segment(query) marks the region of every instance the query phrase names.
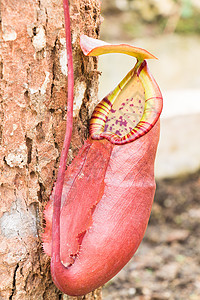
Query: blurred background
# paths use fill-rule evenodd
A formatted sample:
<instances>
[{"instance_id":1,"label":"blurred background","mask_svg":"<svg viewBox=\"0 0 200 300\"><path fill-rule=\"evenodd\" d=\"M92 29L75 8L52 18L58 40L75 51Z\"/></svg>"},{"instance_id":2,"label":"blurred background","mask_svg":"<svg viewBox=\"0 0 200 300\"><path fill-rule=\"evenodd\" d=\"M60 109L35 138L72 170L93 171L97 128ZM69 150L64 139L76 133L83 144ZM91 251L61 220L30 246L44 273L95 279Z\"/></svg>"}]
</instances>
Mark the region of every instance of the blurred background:
<instances>
[{"instance_id":1,"label":"blurred background","mask_svg":"<svg viewBox=\"0 0 200 300\"><path fill-rule=\"evenodd\" d=\"M200 170L200 42L200 0L104 0L102 4L102 15L104 19L101 28L101 39L111 43L126 43L146 49L156 56L160 60L148 61L150 70L160 87L164 98L164 106L161 118L161 136L156 161L155 171L157 184L157 189L149 226L143 242L132 260L104 289L104 299L127 299L144 300L155 299L200 300ZM115 54L106 56L99 57L99 70L103 73L100 77L99 99L103 98L106 94L114 88L132 67L135 63L134 59L124 55Z\"/></svg>"}]
</instances>

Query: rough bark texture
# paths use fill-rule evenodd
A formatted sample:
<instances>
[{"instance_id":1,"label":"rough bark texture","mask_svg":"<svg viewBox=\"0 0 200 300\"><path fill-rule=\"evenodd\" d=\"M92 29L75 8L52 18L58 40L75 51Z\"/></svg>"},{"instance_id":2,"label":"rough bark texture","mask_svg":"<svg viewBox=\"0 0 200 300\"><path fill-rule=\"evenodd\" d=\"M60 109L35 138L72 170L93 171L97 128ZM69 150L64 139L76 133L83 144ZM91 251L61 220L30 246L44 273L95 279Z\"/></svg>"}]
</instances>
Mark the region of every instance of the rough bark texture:
<instances>
[{"instance_id":1,"label":"rough bark texture","mask_svg":"<svg viewBox=\"0 0 200 300\"><path fill-rule=\"evenodd\" d=\"M25 1L11 0L0 0L0 36L1 42L0 65L1 92L0 109L0 241L0 299L77 299L60 294L52 282L50 274L50 260L43 252L41 245L42 222L43 218L42 213L44 206L50 195L56 176L65 130L67 89L67 74L64 23L62 0L29 0ZM88 133L88 121L93 108L97 101L97 83L98 75L96 58L83 58L79 45L79 38L81 32L96 38L99 33L100 19L99 0L73 0L70 7L74 56L75 84L74 128L69 160L72 159L82 144ZM84 299L101 299L100 290L85 297Z\"/></svg>"}]
</instances>

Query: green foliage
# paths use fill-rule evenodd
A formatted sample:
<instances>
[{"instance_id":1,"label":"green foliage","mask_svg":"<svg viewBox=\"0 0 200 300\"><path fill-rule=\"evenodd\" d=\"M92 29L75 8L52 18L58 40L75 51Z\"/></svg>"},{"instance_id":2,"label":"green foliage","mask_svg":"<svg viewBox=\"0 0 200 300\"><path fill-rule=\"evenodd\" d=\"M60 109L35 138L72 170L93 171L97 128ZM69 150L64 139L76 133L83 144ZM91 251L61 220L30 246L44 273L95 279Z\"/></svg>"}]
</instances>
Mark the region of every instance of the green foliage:
<instances>
[{"instance_id":1,"label":"green foliage","mask_svg":"<svg viewBox=\"0 0 200 300\"><path fill-rule=\"evenodd\" d=\"M116 22L115 31L117 26L120 27L119 34L122 32L125 38L129 38L146 35L156 35L161 34L164 32L172 30L173 32L191 34L200 32L200 7L198 3L191 0L167 0L163 1L147 0L123 0L123 3L128 3L123 10L117 3L120 1L108 0L109 1L104 1L103 14L107 14L107 20L108 16L112 16L112 21L109 27L113 26L112 22Z\"/></svg>"},{"instance_id":2,"label":"green foliage","mask_svg":"<svg viewBox=\"0 0 200 300\"><path fill-rule=\"evenodd\" d=\"M182 4L181 5L181 16L184 18L191 18L193 15L193 9L192 5L191 0L181 0Z\"/></svg>"},{"instance_id":3,"label":"green foliage","mask_svg":"<svg viewBox=\"0 0 200 300\"><path fill-rule=\"evenodd\" d=\"M191 17L187 18L180 18L180 19L177 25L176 30L177 33L184 33L188 34L195 33L200 33L200 20L199 13L197 13L195 12Z\"/></svg>"}]
</instances>

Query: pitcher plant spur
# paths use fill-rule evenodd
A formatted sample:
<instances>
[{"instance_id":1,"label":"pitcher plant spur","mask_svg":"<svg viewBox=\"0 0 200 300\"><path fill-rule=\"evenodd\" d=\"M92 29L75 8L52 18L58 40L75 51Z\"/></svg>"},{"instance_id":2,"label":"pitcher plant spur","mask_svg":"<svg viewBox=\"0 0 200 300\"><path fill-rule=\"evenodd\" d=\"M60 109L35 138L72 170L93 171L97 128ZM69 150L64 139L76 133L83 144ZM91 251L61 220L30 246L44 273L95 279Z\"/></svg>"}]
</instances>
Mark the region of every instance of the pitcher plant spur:
<instances>
[{"instance_id":1,"label":"pitcher plant spur","mask_svg":"<svg viewBox=\"0 0 200 300\"><path fill-rule=\"evenodd\" d=\"M45 210L46 227L43 236L43 243L44 251L52 258L51 267L52 277L57 287L66 294L76 296L88 293L104 284L121 270L134 254L142 240L148 223L155 191L154 168L154 162L159 136L159 119L162 108L162 96L158 86L148 69L146 59L154 59L155 57L145 50L124 44L116 45L111 45L95 39L82 35L80 41L81 48L86 56L96 56L112 53L122 53L135 57L137 61L134 67L118 85L115 89L106 96L96 107L92 115L89 129L90 135L70 166L65 170L61 202L59 209L60 216L59 230L52 240L53 203L55 196L55 187Z\"/></svg>"}]
</instances>

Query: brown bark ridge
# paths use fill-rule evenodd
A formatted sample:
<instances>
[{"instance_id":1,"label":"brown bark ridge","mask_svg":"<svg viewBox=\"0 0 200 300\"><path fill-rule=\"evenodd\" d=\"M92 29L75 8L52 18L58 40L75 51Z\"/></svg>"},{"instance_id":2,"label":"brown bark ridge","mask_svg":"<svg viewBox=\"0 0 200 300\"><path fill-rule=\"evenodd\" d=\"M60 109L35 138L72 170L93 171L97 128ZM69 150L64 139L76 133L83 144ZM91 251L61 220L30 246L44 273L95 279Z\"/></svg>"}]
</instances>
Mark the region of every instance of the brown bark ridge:
<instances>
[{"instance_id":1,"label":"brown bark ridge","mask_svg":"<svg viewBox=\"0 0 200 300\"><path fill-rule=\"evenodd\" d=\"M29 0L25 1L11 0L0 0L0 38L1 42L0 63L1 96L0 103L0 299L37 299L83 299L65 296L56 288L51 279L50 270L50 259L43 252L41 245L41 235L43 224L43 209L50 195L56 176L65 131L67 91L67 72L63 6L61 0ZM74 127L69 159L71 160L81 146L88 133L88 121L93 108L97 101L98 77L96 58L84 58L79 46L79 37L82 32L93 37L99 37L100 15L99 0L70 0L70 6L73 50L74 54L75 91L74 110ZM82 298L85 299L101 299L101 291L98 290Z\"/></svg>"}]
</instances>

